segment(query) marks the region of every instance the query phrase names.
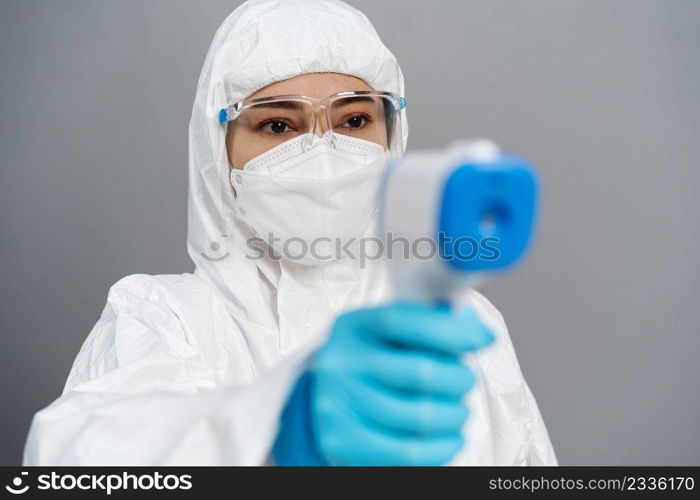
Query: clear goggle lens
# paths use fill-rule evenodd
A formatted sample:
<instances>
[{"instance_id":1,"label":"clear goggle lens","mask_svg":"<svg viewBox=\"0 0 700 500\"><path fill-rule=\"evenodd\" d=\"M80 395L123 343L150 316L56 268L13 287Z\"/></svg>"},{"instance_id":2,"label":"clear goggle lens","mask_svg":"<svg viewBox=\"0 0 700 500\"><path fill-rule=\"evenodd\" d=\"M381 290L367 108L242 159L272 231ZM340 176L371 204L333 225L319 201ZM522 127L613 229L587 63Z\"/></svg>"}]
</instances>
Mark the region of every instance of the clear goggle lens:
<instances>
[{"instance_id":1,"label":"clear goggle lens","mask_svg":"<svg viewBox=\"0 0 700 500\"><path fill-rule=\"evenodd\" d=\"M336 133L382 145L387 152L394 153L399 152L401 147L401 128L400 111L405 105L404 99L392 93L363 91L341 93L322 100L317 100L302 96L280 96L247 100L221 110L220 121L230 127L230 132L237 135L237 139L255 148L258 155L287 141L305 134L311 134L332 139Z\"/></svg>"}]
</instances>

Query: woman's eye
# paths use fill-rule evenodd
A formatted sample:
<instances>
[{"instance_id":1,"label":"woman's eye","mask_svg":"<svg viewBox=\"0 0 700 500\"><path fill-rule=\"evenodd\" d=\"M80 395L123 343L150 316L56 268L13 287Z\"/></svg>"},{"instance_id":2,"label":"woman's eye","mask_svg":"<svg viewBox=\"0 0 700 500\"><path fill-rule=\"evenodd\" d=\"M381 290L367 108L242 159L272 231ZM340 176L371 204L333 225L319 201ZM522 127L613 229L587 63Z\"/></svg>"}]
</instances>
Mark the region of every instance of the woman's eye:
<instances>
[{"instance_id":1,"label":"woman's eye","mask_svg":"<svg viewBox=\"0 0 700 500\"><path fill-rule=\"evenodd\" d=\"M356 128L354 129L360 128L366 125L367 121L368 121L366 117L362 115L355 115L342 124L341 127L346 128Z\"/></svg>"},{"instance_id":2,"label":"woman's eye","mask_svg":"<svg viewBox=\"0 0 700 500\"><path fill-rule=\"evenodd\" d=\"M281 134L287 132L292 129L284 122L280 121L271 121L263 124L261 128L265 131L269 133L276 134Z\"/></svg>"}]
</instances>

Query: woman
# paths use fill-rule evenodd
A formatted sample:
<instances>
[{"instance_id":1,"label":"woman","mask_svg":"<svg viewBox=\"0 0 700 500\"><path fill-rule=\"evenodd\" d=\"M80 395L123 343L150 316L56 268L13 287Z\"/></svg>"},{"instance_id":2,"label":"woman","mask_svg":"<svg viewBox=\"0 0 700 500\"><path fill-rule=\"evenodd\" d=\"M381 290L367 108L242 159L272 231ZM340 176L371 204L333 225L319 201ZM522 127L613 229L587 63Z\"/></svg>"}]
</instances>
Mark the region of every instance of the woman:
<instances>
[{"instance_id":1,"label":"woman","mask_svg":"<svg viewBox=\"0 0 700 500\"><path fill-rule=\"evenodd\" d=\"M361 266L357 260L334 251L336 243L372 234L373 197L385 160L404 151L407 135L403 78L395 59L363 14L337 0L247 1L226 19L215 35L200 77L190 127L188 251L196 266L194 274L126 277L111 287L104 312L78 354L61 397L34 417L25 451L25 464L295 464L553 464L557 463L535 401L521 374L502 317L485 298L473 291L462 300L462 313L392 302L387 276L379 260Z\"/></svg>"}]
</instances>

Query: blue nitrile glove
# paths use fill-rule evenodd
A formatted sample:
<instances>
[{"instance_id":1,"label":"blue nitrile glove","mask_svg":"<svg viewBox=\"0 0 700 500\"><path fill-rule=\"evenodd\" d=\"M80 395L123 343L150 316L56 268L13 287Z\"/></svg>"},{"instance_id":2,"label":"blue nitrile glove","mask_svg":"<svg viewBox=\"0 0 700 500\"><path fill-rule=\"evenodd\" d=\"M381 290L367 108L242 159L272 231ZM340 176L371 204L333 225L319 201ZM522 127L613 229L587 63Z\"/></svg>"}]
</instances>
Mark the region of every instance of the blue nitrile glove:
<instances>
[{"instance_id":1,"label":"blue nitrile glove","mask_svg":"<svg viewBox=\"0 0 700 500\"><path fill-rule=\"evenodd\" d=\"M463 446L462 428L468 414L462 398L473 386L475 378L471 370L460 361L460 354L486 347L495 337L478 319L475 312L469 308L454 314L443 306L426 306L401 303L370 309L358 310L341 315L334 324L328 341L317 353L310 371L300 377L285 407L273 453L278 465L437 465L447 463Z\"/></svg>"}]
</instances>

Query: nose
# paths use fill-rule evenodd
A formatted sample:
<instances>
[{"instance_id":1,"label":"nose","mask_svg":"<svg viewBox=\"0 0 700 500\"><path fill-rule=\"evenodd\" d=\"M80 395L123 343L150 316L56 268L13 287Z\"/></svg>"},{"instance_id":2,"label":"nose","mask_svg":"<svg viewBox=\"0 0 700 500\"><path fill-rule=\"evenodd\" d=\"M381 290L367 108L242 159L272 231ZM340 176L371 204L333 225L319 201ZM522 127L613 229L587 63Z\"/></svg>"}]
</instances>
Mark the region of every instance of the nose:
<instances>
[{"instance_id":1,"label":"nose","mask_svg":"<svg viewBox=\"0 0 700 500\"><path fill-rule=\"evenodd\" d=\"M312 133L319 137L323 137L323 136L328 130L328 120L325 106L322 105L314 110L315 116L314 125L314 129Z\"/></svg>"}]
</instances>

